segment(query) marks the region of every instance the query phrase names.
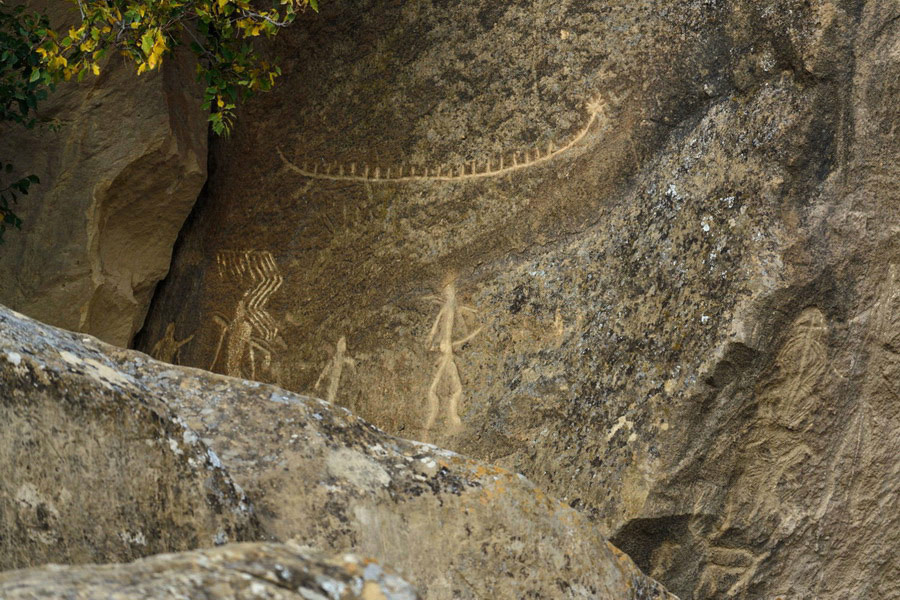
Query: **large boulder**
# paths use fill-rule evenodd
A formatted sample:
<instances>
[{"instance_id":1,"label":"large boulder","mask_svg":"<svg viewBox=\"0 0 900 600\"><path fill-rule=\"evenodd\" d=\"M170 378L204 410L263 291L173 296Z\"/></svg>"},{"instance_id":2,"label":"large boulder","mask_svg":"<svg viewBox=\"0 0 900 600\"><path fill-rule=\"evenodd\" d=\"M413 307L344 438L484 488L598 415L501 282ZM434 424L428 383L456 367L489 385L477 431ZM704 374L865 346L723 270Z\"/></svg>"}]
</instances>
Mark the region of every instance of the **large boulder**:
<instances>
[{"instance_id":1,"label":"large boulder","mask_svg":"<svg viewBox=\"0 0 900 600\"><path fill-rule=\"evenodd\" d=\"M612 546L585 516L548 495L522 476L429 445L393 438L335 405L274 387L153 361L142 354L124 350L43 325L0 307L0 385L14 418L3 438L17 460L0 463L12 472L0 474L1 483L13 492L31 486L41 490L40 505L27 505L36 515L52 515L51 535L64 525L88 527L72 512L81 506L96 538L141 538L142 548L156 548L204 521L203 503L194 515L181 514L168 525L151 513L144 520L131 509L148 505L165 514L179 495L191 498L201 475L231 476L247 496L237 507L229 504L211 483L206 494L221 505L223 513L243 515L252 510L259 524L257 538L300 543L331 553L350 551L370 556L399 573L430 600L553 598L622 600L671 597L659 584L643 575L629 558ZM59 535L57 540L31 540L28 535L42 533L41 524L5 518L13 535L3 535L4 554L20 557L19 563L70 559L62 553L71 536ZM133 423L156 407L161 431L148 434ZM239 537L231 530L215 538L196 535L192 542L200 546ZM62 546L60 557L34 551L41 544ZM44 406L76 408L58 419ZM120 491L146 488L160 489L156 494L135 492L126 499ZM5 501L13 510L26 511L18 497ZM169 466L154 458L163 451L173 455ZM180 420L163 419L163 402ZM143 462L123 459L144 448ZM34 449L35 466L26 460L29 447ZM55 482L42 474L57 467Z\"/></svg>"},{"instance_id":2,"label":"large boulder","mask_svg":"<svg viewBox=\"0 0 900 600\"><path fill-rule=\"evenodd\" d=\"M898 50L898 3L869 0L681 1L516 0L496 3L337 1L275 43L286 69L277 91L245 106L232 141L216 146L208 199L198 209L139 344L162 358L325 395L392 433L433 442L521 472L591 518L650 572L684 598L843 597L898 594L898 461L900 449L895 305L900 265Z\"/></svg>"},{"instance_id":3,"label":"large boulder","mask_svg":"<svg viewBox=\"0 0 900 600\"><path fill-rule=\"evenodd\" d=\"M38 568L0 573L0 596L6 600L33 600L65 598L69 600L158 600L164 598L202 598L212 600L414 600L419 597L411 586L398 577L384 572L378 564L352 555L345 555L336 559L327 559L289 545L244 543L230 545L212 550L160 555L123 565L47 566Z\"/></svg>"},{"instance_id":4,"label":"large boulder","mask_svg":"<svg viewBox=\"0 0 900 600\"><path fill-rule=\"evenodd\" d=\"M168 271L174 242L205 181L207 157L207 122L200 108L200 93L190 52L183 51L165 62L161 70L136 77L133 66L117 55L107 62L99 77L89 76L81 83L63 83L39 108L39 116L53 123L29 131L17 125L4 124L0 130L0 158L14 164L20 174L36 174L40 180L14 209L24 220L22 231L9 231L0 250L0 302L29 315L67 329L90 333L110 343L126 346L142 324L156 284ZM75 3L41 0L31 0L28 7L48 13L54 26L64 31L78 14Z\"/></svg>"},{"instance_id":5,"label":"large boulder","mask_svg":"<svg viewBox=\"0 0 900 600\"><path fill-rule=\"evenodd\" d=\"M23 316L3 308L0 314L0 570L49 563L121 562L161 552L185 550L257 538L261 534L248 501L215 456L177 415L173 415L160 397L148 393L140 381L118 370L96 340L34 324Z\"/></svg>"}]
</instances>

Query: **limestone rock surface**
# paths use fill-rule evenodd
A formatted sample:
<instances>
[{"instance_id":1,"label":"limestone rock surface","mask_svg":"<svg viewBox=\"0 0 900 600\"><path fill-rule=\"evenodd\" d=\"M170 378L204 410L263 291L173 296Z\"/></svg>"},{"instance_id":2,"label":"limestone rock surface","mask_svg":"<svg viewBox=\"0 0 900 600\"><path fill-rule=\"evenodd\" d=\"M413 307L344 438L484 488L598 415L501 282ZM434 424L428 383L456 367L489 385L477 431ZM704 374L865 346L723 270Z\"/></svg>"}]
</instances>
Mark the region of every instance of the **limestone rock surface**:
<instances>
[{"instance_id":1,"label":"limestone rock surface","mask_svg":"<svg viewBox=\"0 0 900 600\"><path fill-rule=\"evenodd\" d=\"M39 108L40 117L50 122L31 131L6 123L0 131L0 155L22 175L35 174L41 179L14 209L24 220L22 231L10 231L0 253L0 303L56 326L92 334L110 343L127 346L143 322L155 285L167 273L176 236L206 180L207 122L200 108L199 91L189 53L181 52L157 71L137 77L132 66L118 57L110 59L99 77L87 76L82 83L63 83ZM78 14L75 4L56 0L31 0L28 7L48 13L54 26L64 31Z\"/></svg>"},{"instance_id":2,"label":"limestone rock surface","mask_svg":"<svg viewBox=\"0 0 900 600\"><path fill-rule=\"evenodd\" d=\"M0 570L34 566L47 563L121 562L160 552L187 550L259 537L259 531L246 497L211 452L187 426L165 406L161 397L149 394L139 380L119 371L96 340L43 326L4 308L0 312Z\"/></svg>"},{"instance_id":3,"label":"limestone rock surface","mask_svg":"<svg viewBox=\"0 0 900 600\"><path fill-rule=\"evenodd\" d=\"M411 586L399 578L384 572L378 564L349 554L335 559L326 559L294 547L276 544L229 544L212 550L159 555L126 564L70 566L50 565L38 568L0 573L0 596L6 600L33 600L65 598L71 600L120 600L194 598L210 600L415 600L419 597Z\"/></svg>"},{"instance_id":4,"label":"limestone rock surface","mask_svg":"<svg viewBox=\"0 0 900 600\"><path fill-rule=\"evenodd\" d=\"M232 141L215 147L209 194L192 219L138 347L150 350L170 330L183 346L179 362L326 396L390 432L431 442L519 471L593 520L646 570L683 598L836 598L900 596L900 462L897 294L900 274L900 104L900 5L894 0L514 0L498 3L334 1L275 43L286 70L277 90L245 106Z\"/></svg>"},{"instance_id":5,"label":"limestone rock surface","mask_svg":"<svg viewBox=\"0 0 900 600\"><path fill-rule=\"evenodd\" d=\"M135 414L163 405L178 415L178 421L157 417L165 433L124 435L122 453L135 446L150 454L170 450L179 457L169 466L152 464L106 475L108 489L155 486L184 494L193 489L202 474L230 476L245 494L237 512L222 499L222 514L245 514L250 508L258 521L257 539L294 542L331 553L350 551L375 559L413 584L423 597L435 600L553 598L626 600L673 598L661 585L642 574L632 561L610 544L584 515L551 497L522 476L428 445L392 437L343 409L318 399L296 395L275 387L154 361L142 354L120 349L47 326L0 308L0 363L3 367L2 384L11 388L13 415L30 422L42 434L3 438L12 448L57 448L64 466L97 446L92 438L107 432L82 417L83 437L69 440L52 438L63 419L52 420L39 410L44 403L77 403L84 408L107 415L128 433ZM90 504L99 530L106 514L118 515L146 497L135 492L134 498ZM0 479L14 490L39 481L27 464ZM37 544L20 541L30 532L17 525L17 537L3 536L11 551L27 556ZM46 495L63 488L72 507L93 497L67 483L42 492ZM98 459L87 461L72 477L87 484L100 479L90 468ZM171 530L147 520L146 539L166 538ZM196 528L203 523L202 503L196 516L183 515L181 521ZM207 539L197 534L195 545L208 545ZM42 464L53 465L46 451ZM122 526L114 523L107 535ZM67 384L52 384L61 377Z\"/></svg>"}]
</instances>

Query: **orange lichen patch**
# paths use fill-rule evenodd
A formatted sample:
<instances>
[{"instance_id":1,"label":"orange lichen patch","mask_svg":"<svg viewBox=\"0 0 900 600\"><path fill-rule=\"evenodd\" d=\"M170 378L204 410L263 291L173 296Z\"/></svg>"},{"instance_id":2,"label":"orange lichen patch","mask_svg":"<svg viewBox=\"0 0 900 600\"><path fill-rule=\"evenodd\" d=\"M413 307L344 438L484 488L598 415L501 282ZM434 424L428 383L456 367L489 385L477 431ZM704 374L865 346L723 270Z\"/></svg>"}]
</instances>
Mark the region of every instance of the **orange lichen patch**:
<instances>
[{"instance_id":1,"label":"orange lichen patch","mask_svg":"<svg viewBox=\"0 0 900 600\"><path fill-rule=\"evenodd\" d=\"M507 493L508 489L504 483L498 480L486 483L481 489L481 493L479 496L479 502L484 505L486 505L498 499Z\"/></svg>"},{"instance_id":2,"label":"orange lichen patch","mask_svg":"<svg viewBox=\"0 0 900 600\"><path fill-rule=\"evenodd\" d=\"M491 465L476 463L473 469L470 465L470 473L475 477L480 479L489 476L495 476L512 475L510 472L498 467Z\"/></svg>"}]
</instances>

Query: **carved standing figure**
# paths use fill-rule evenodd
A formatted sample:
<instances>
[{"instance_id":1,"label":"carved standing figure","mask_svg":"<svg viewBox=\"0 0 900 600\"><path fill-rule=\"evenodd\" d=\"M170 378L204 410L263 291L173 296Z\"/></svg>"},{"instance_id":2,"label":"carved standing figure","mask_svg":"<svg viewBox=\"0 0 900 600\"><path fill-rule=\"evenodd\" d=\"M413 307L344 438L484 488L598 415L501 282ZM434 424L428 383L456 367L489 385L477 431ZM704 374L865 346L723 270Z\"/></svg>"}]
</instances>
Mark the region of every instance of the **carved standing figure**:
<instances>
[{"instance_id":1,"label":"carved standing figure","mask_svg":"<svg viewBox=\"0 0 900 600\"><path fill-rule=\"evenodd\" d=\"M164 334L153 347L151 351L151 356L158 360L169 363L175 363L177 359L180 348L188 343L193 339L194 334L180 341L175 339L175 326L174 322L170 322L167 326Z\"/></svg>"},{"instance_id":2,"label":"carved standing figure","mask_svg":"<svg viewBox=\"0 0 900 600\"><path fill-rule=\"evenodd\" d=\"M428 345L430 350L438 350L440 354L434 376L428 390L428 412L424 427L427 436L433 427L437 417L441 403L438 394L438 389L442 381L446 381L449 387L449 396L447 400L447 418L452 430L458 429L462 425L458 413L458 408L462 395L462 386L453 351L471 340L481 331L481 327L469 333L463 314L476 314L474 309L459 305L456 296L455 281L451 280L444 287L440 298L432 297L428 298L440 303L441 308L429 334ZM458 340L453 340L454 327L458 322L464 337Z\"/></svg>"},{"instance_id":3,"label":"carved standing figure","mask_svg":"<svg viewBox=\"0 0 900 600\"><path fill-rule=\"evenodd\" d=\"M336 345L335 353L320 375L315 384L314 389L318 390L323 380L328 376L328 385L326 395L326 400L333 403L335 400L343 368L346 366L352 370L355 368L355 361L350 357L346 356L347 345L345 336L341 336Z\"/></svg>"}]
</instances>

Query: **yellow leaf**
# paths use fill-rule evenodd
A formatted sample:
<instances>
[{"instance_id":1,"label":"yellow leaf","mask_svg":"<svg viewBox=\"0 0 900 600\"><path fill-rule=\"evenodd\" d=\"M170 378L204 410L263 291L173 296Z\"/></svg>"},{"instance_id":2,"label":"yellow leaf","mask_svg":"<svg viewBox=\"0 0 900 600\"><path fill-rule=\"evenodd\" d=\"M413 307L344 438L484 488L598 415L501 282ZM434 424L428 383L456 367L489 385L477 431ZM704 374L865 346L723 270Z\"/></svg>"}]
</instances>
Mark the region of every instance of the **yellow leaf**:
<instances>
[{"instance_id":1,"label":"yellow leaf","mask_svg":"<svg viewBox=\"0 0 900 600\"><path fill-rule=\"evenodd\" d=\"M100 66L95 63L93 64L92 65L92 70L95 76L100 74Z\"/></svg>"}]
</instances>

